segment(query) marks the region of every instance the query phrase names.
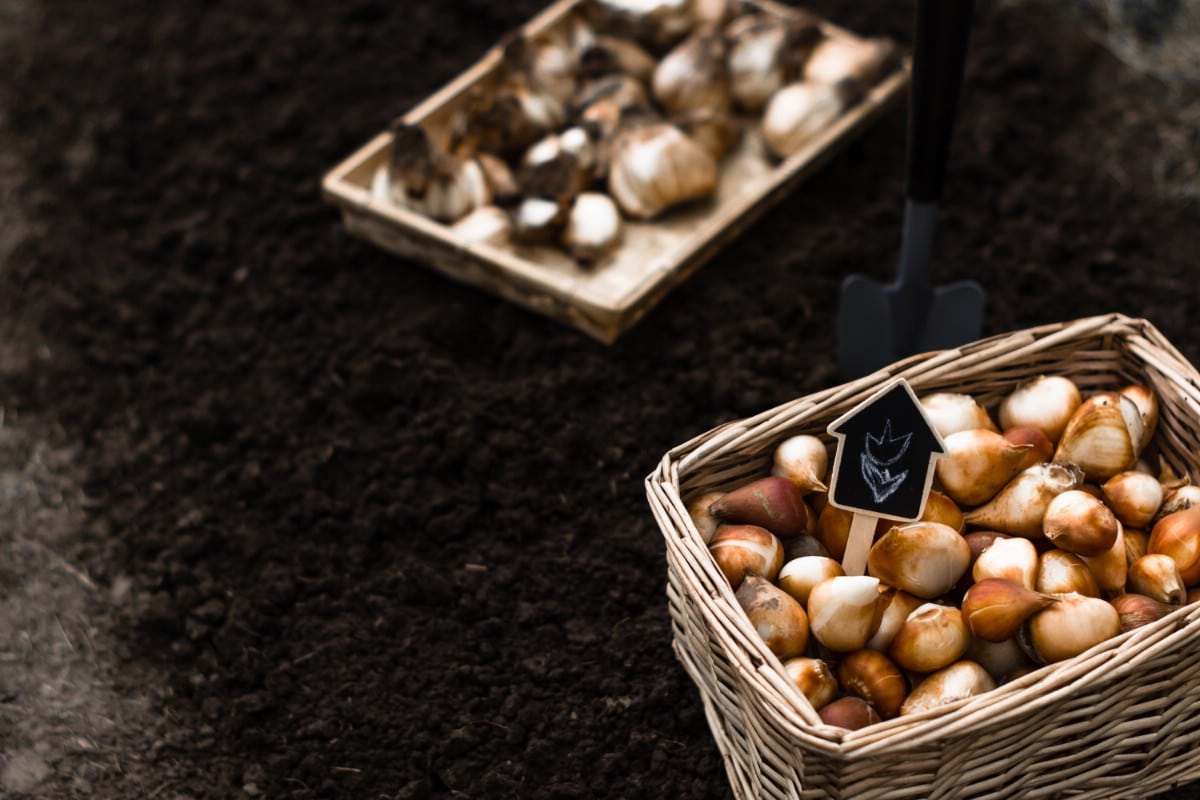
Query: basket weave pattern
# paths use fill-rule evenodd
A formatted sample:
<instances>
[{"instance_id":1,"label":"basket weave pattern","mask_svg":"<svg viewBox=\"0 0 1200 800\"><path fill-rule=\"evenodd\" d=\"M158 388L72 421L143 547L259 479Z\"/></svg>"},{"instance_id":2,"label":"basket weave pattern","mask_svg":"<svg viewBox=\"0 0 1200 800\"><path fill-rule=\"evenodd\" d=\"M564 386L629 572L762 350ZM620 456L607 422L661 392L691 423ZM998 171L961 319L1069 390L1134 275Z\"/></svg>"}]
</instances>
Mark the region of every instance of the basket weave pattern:
<instances>
[{"instance_id":1,"label":"basket weave pattern","mask_svg":"<svg viewBox=\"0 0 1200 800\"><path fill-rule=\"evenodd\" d=\"M1200 776L1200 605L1182 607L1159 621L1111 639L1070 660L1038 670L986 694L931 712L894 719L854 732L825 726L750 625L686 511L686 501L708 490L726 490L766 474L774 448L786 437L806 433L827 437L825 427L894 377L905 377L919 396L937 391L967 392L991 409L1020 382L1040 374L1069 375L1085 392L1139 381L1157 392L1161 419L1152 449L1178 472L1200 477L1200 375L1150 322L1112 314L995 336L954 350L916 356L858 380L806 396L747 419L723 425L669 451L646 481L648 500L666 542L669 605L675 653L700 690L709 725L724 761L734 795L740 798L922 798L1074 798L1145 797Z\"/></svg>"}]
</instances>

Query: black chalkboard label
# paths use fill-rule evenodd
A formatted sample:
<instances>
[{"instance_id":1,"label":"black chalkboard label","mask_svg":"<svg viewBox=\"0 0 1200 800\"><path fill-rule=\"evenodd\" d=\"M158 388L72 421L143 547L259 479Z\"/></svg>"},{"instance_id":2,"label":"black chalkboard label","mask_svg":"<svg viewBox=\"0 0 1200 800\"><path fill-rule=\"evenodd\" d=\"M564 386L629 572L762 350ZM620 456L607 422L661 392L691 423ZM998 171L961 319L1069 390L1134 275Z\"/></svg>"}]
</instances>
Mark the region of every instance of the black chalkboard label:
<instances>
[{"instance_id":1,"label":"black chalkboard label","mask_svg":"<svg viewBox=\"0 0 1200 800\"><path fill-rule=\"evenodd\" d=\"M941 438L930 423L907 381L896 379L855 408L830 424L826 430L839 440L831 476L829 500L834 506L879 517L913 521L921 516L934 473L934 460L946 451Z\"/></svg>"}]
</instances>

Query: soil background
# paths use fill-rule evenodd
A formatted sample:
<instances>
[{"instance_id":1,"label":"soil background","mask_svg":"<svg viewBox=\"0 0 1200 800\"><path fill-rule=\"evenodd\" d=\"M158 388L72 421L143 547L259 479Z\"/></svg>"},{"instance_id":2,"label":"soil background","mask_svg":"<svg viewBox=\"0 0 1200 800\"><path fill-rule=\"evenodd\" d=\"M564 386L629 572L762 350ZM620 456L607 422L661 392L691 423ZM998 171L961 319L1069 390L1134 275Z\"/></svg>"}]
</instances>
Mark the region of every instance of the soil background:
<instances>
[{"instance_id":1,"label":"soil background","mask_svg":"<svg viewBox=\"0 0 1200 800\"><path fill-rule=\"evenodd\" d=\"M336 211L318 196L323 173L541 9L542 2L120 2L1 0L0 49L0 420L10 509L0 576L9 636L0 640L0 793L15 797L190 798L725 798L731 793L694 686L671 654L663 547L641 484L667 449L717 425L838 383L833 334L839 282L850 272L892 277L902 210L905 111L890 113L662 302L612 347L347 237ZM1112 311L1148 318L1194 362L1200 218L1195 181L1195 93L1131 70L1083 32L1077 13L1036 2L979 3L941 222L935 283L975 276L989 290L985 334ZM912 4L818 0L810 6L851 30L908 41ZM1167 796L1196 796L1195 783Z\"/></svg>"}]
</instances>

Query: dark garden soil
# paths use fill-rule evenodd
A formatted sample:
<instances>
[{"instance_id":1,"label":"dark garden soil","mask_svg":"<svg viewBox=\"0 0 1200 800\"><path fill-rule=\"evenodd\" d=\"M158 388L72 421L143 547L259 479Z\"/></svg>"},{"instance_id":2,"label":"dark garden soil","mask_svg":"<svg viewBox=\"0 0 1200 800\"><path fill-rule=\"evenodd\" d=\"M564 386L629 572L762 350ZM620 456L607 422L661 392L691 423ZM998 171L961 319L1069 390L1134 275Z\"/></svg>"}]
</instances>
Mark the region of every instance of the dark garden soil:
<instances>
[{"instance_id":1,"label":"dark garden soil","mask_svg":"<svg viewBox=\"0 0 1200 800\"><path fill-rule=\"evenodd\" d=\"M71 653L89 663L89 711L45 704L44 682L32 649L0 640L0 739L6 757L0 791L16 797L193 798L723 798L731 793L695 688L671 653L662 540L645 503L642 480L668 448L717 425L836 383L833 333L839 281L851 271L892 275L901 213L904 111L894 111L715 258L611 348L352 239L318 193L321 174L539 10L541 2L90 2L2 0L0 52L0 335L0 407L32 494L0 494L8 502L67 508L73 532L39 544L36 514L20 538L84 602L54 610ZM1194 362L1200 222L1191 135L1178 119L1196 100L1130 70L1082 32L1076 19L1038 3L986 2L978 11L940 233L938 283L974 275L988 287L987 334L1114 310L1149 318ZM857 32L907 38L912 5L823 0L812 6ZM20 583L16 559L0 568L0 595L55 599L58 583Z\"/></svg>"}]
</instances>

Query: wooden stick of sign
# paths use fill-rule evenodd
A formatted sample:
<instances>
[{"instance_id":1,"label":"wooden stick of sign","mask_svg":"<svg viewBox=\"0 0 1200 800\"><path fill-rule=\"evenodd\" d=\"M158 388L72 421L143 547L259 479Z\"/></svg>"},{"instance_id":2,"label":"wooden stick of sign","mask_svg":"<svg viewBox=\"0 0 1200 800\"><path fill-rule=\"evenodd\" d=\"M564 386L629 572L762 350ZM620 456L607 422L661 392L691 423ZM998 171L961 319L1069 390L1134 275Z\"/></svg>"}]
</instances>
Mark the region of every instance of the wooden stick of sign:
<instances>
[{"instance_id":1,"label":"wooden stick of sign","mask_svg":"<svg viewBox=\"0 0 1200 800\"><path fill-rule=\"evenodd\" d=\"M830 481L829 499L830 505L854 512L842 564L846 575L863 575L866 569L869 553L879 519L915 520L920 518L932 483L935 461L945 453L945 445L906 380L897 378L830 424L826 430L838 440Z\"/></svg>"}]
</instances>

